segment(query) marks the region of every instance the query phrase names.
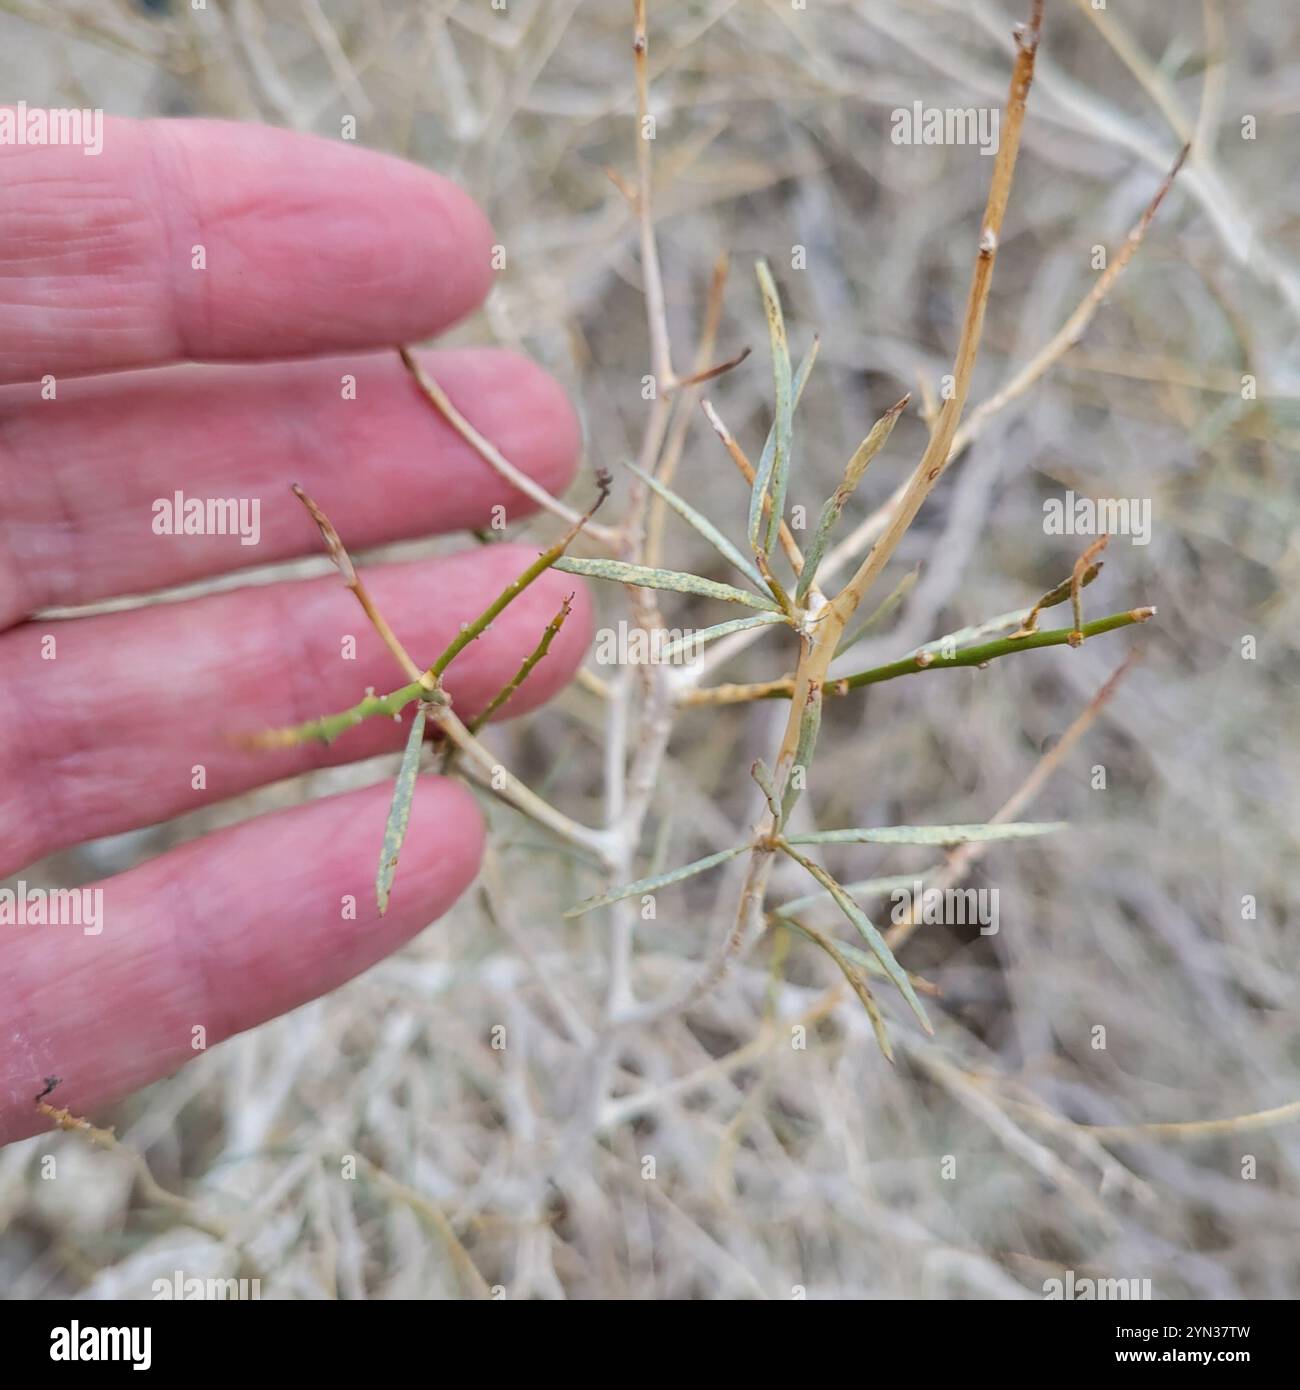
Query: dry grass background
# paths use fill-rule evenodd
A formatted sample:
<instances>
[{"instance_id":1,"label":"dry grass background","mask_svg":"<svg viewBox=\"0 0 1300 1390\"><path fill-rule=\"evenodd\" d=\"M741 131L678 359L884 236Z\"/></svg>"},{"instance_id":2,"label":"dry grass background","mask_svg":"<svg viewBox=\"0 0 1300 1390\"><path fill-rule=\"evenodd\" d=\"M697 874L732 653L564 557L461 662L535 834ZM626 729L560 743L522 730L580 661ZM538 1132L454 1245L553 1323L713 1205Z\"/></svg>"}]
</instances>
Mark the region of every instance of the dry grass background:
<instances>
[{"instance_id":1,"label":"dry grass background","mask_svg":"<svg viewBox=\"0 0 1300 1390\"><path fill-rule=\"evenodd\" d=\"M351 986L218 1049L105 1118L220 1235L145 1200L127 1159L60 1135L0 1152L0 1279L8 1297L147 1295L154 1277L260 1270L264 1297L456 1297L500 1284L509 1298L854 1297L1039 1297L1049 1276L1151 1278L1155 1297L1294 1297L1300 1290L1300 1129L1099 1138L1078 1126L1205 1120L1262 1111L1300 1098L1295 936L1297 591L1300 189L1292 176L1300 105L1300 12L1269 0L1088 7L1052 0L971 402L987 397L1050 336L1093 282L1092 245L1118 246L1191 130L1200 142L1143 247L1081 344L1049 378L997 416L936 492L894 562L885 588L918 563L921 578L887 629L864 644L862 666L1033 599L1067 573L1080 545L1042 532L1042 501L1065 491L1153 500L1151 545L1113 541L1088 611L1158 604L1157 621L1084 644L887 684L833 706L824 729L814 797L820 825L985 821L1013 793L1134 645L1145 655L1027 813L1074 822L1071 834L989 849L969 881L1001 892L998 935L926 926L902 958L942 988L932 1043L886 1000L901 1055L891 1070L825 958L796 942L774 975L770 936L688 1013L625 1035L608 1101L587 1103L609 954L601 914L564 923L559 912L600 884L562 845L499 805L488 872L449 917ZM971 148L892 146L891 108L1000 104L1018 9L987 1L661 0L650 9L657 223L677 360L690 360L715 254L732 253L719 353L751 343L756 355L712 391L728 422L756 455L772 394L752 260L773 261L797 351L819 330L824 346L801 409L791 500L815 513L868 424L905 391L948 372L991 163ZM361 141L452 172L486 204L510 259L492 302L456 339L519 345L567 383L584 416L588 468L637 454L647 353L634 217L602 166L633 175L631 6L586 0L269 1L171 6L2 0L2 89L34 103L267 120L333 136L353 113ZM763 704L686 713L676 730L639 863L675 864L742 839L758 808L748 765L773 746L785 709ZM576 689L540 715L489 735L507 762L572 814L598 821L602 733L596 697ZM643 1000L680 986L731 920L738 878L724 872L665 892L640 938L633 983ZM387 759L301 779L175 824L89 846L41 866L48 881L85 882L236 817L393 774ZM739 536L745 493L703 419L692 424L678 485ZM925 427L913 410L867 475L852 518L881 503L921 453ZM856 878L923 866L926 852L860 848L831 863ZM664 562L723 577L691 531L672 524ZM786 656L764 640L728 668L738 678L780 674ZM717 622L717 613L665 595L673 624ZM791 1048L789 1022L811 1015L806 1051ZM59 1153L60 1181L39 1180L45 1152ZM339 1177L344 1154L364 1158L355 1182ZM1241 374L1258 377L1258 400L1241 400Z\"/></svg>"}]
</instances>

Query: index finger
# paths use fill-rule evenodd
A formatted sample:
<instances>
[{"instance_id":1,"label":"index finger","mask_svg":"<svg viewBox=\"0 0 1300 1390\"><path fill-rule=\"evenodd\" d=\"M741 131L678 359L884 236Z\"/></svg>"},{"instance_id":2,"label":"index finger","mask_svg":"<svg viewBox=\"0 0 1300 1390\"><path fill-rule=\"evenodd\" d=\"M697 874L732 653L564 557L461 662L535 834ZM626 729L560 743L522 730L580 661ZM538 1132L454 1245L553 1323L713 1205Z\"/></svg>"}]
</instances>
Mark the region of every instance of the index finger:
<instances>
[{"instance_id":1,"label":"index finger","mask_svg":"<svg viewBox=\"0 0 1300 1390\"><path fill-rule=\"evenodd\" d=\"M413 164L345 144L266 127L200 120L137 120L105 119L100 154L78 145L0 144L0 383L123 369L187 360L252 360L378 347L430 336L472 311L491 287L493 234L484 213L453 183Z\"/></svg>"}]
</instances>

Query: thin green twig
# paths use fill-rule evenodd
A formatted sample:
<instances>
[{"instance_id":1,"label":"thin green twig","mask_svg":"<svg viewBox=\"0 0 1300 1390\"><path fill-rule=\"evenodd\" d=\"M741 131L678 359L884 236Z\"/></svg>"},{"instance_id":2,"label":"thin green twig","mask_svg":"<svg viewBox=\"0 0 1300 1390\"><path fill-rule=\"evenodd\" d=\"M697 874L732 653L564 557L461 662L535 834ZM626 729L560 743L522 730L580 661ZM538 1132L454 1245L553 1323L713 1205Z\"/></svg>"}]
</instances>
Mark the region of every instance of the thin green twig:
<instances>
[{"instance_id":1,"label":"thin green twig","mask_svg":"<svg viewBox=\"0 0 1300 1390\"><path fill-rule=\"evenodd\" d=\"M476 619L465 625L425 673L423 680L426 688L436 688L448 666L463 649L483 633L493 620L563 555L568 546L609 494L611 477L602 470L597 473L599 492L597 500L585 514L577 519L557 542L541 554L523 573L516 577Z\"/></svg>"},{"instance_id":2,"label":"thin green twig","mask_svg":"<svg viewBox=\"0 0 1300 1390\"><path fill-rule=\"evenodd\" d=\"M1023 636L1008 636L945 656L923 649L903 659L848 676L828 679L824 686L824 694L842 696L852 690L920 672L965 667L981 667L996 659L1025 650L1062 645L1078 645L1073 639L1081 635L1085 639L1149 620L1158 611L1153 607L1140 607L1086 623L1078 631L1068 628L1034 632ZM706 687L687 692L682 701L686 705L705 705L737 703L760 699L790 699L794 689L794 678L787 676L773 681Z\"/></svg>"},{"instance_id":3,"label":"thin green twig","mask_svg":"<svg viewBox=\"0 0 1300 1390\"><path fill-rule=\"evenodd\" d=\"M471 734L476 734L515 693L522 685L532 671L547 654L552 643L572 610L574 594L570 593L564 599L560 608L549 623L537 645L524 660L515 674L479 714L467 725Z\"/></svg>"}]
</instances>

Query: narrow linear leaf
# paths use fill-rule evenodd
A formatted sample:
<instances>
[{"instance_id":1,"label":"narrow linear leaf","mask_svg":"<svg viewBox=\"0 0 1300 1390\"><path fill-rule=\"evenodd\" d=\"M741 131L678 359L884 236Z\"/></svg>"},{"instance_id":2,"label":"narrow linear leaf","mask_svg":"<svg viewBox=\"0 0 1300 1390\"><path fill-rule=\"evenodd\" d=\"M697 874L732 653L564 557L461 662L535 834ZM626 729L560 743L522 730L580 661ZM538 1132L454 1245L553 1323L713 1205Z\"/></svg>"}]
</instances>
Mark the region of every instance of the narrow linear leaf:
<instances>
[{"instance_id":1,"label":"narrow linear leaf","mask_svg":"<svg viewBox=\"0 0 1300 1390\"><path fill-rule=\"evenodd\" d=\"M775 443L769 481L762 490L771 494L771 509L767 521L767 529L760 548L765 555L770 554L776 539L784 512L784 503L788 483L793 411L793 392L788 341L779 294L767 263L760 259L756 267L770 338L776 399L774 425ZM763 492L751 501L751 526L756 505L760 527L763 508ZM751 531L751 543L757 538L758 526Z\"/></svg>"},{"instance_id":2,"label":"narrow linear leaf","mask_svg":"<svg viewBox=\"0 0 1300 1390\"><path fill-rule=\"evenodd\" d=\"M824 505L812 542L805 554L804 566L796 591L797 601L802 602L811 586L826 549L830 535L844 508L856 489L868 465L885 445L898 419L910 400L910 393L888 409L875 423L847 464L841 481Z\"/></svg>"},{"instance_id":3,"label":"narrow linear leaf","mask_svg":"<svg viewBox=\"0 0 1300 1390\"><path fill-rule=\"evenodd\" d=\"M376 894L380 916L386 913L397 864L408 826L413 793L419 766L427 710L423 702L417 706L401 761L385 831L376 882Z\"/></svg>"},{"instance_id":4,"label":"narrow linear leaf","mask_svg":"<svg viewBox=\"0 0 1300 1390\"><path fill-rule=\"evenodd\" d=\"M779 924L791 928L820 945L823 940L830 942L838 953L872 979L888 978L879 961L870 952L832 936L824 936L815 929L795 916L786 916L780 909L773 909L769 916ZM920 985L924 993L925 986L920 976L908 976L915 981L914 988ZM845 891L849 892L853 885L845 885ZM818 899L824 895L813 895Z\"/></svg>"},{"instance_id":5,"label":"narrow linear leaf","mask_svg":"<svg viewBox=\"0 0 1300 1390\"><path fill-rule=\"evenodd\" d=\"M800 794L806 785L819 734L823 699L823 690L821 682L814 682L810 687L800 725L794 760L787 777L782 798L782 821L787 820L797 804Z\"/></svg>"},{"instance_id":6,"label":"narrow linear leaf","mask_svg":"<svg viewBox=\"0 0 1300 1390\"><path fill-rule=\"evenodd\" d=\"M836 903L857 929L890 979L900 991L927 1034L933 1035L934 1029L906 973L899 964L880 933L850 897L837 887L831 890Z\"/></svg>"},{"instance_id":7,"label":"narrow linear leaf","mask_svg":"<svg viewBox=\"0 0 1300 1390\"><path fill-rule=\"evenodd\" d=\"M771 771L760 758L751 766L751 775L763 793L777 829L780 829L783 817Z\"/></svg>"},{"instance_id":8,"label":"narrow linear leaf","mask_svg":"<svg viewBox=\"0 0 1300 1390\"><path fill-rule=\"evenodd\" d=\"M707 541L735 568L761 591L766 587L758 568L738 550L718 529L711 521L688 503L678 494L631 462L626 462L625 466L643 481Z\"/></svg>"},{"instance_id":9,"label":"narrow linear leaf","mask_svg":"<svg viewBox=\"0 0 1300 1390\"><path fill-rule=\"evenodd\" d=\"M879 978L884 978L884 973L882 967L873 955L857 946L836 940L837 947L850 961L859 966L870 975Z\"/></svg>"},{"instance_id":10,"label":"narrow linear leaf","mask_svg":"<svg viewBox=\"0 0 1300 1390\"><path fill-rule=\"evenodd\" d=\"M926 642L912 650L908 655L913 658L919 655L941 656L945 651L954 653L972 644L1021 627L1032 613L1032 608L1022 607L995 616L980 623L967 626ZM1065 598L1069 597L1068 586Z\"/></svg>"},{"instance_id":11,"label":"narrow linear leaf","mask_svg":"<svg viewBox=\"0 0 1300 1390\"><path fill-rule=\"evenodd\" d=\"M783 843L783 848L829 891L836 904L858 931L890 979L902 994L926 1032L932 1035L934 1031L906 973L899 964L883 937L844 889L825 869L790 848L788 841Z\"/></svg>"},{"instance_id":12,"label":"narrow linear leaf","mask_svg":"<svg viewBox=\"0 0 1300 1390\"><path fill-rule=\"evenodd\" d=\"M858 642L896 610L913 588L918 580L920 573L919 564L906 574L895 587L880 603L863 623L841 640L836 652L836 659Z\"/></svg>"},{"instance_id":13,"label":"narrow linear leaf","mask_svg":"<svg viewBox=\"0 0 1300 1390\"><path fill-rule=\"evenodd\" d=\"M299 484L293 483L291 490L308 512L320 532L330 558L349 588L357 583L358 577L354 565L335 528L321 508Z\"/></svg>"},{"instance_id":14,"label":"narrow linear leaf","mask_svg":"<svg viewBox=\"0 0 1300 1390\"><path fill-rule=\"evenodd\" d=\"M888 1062L894 1064L894 1054L882 1013L864 977L855 969L852 974L846 976L867 1013L880 1050Z\"/></svg>"},{"instance_id":15,"label":"narrow linear leaf","mask_svg":"<svg viewBox=\"0 0 1300 1390\"><path fill-rule=\"evenodd\" d=\"M727 861L748 850L750 846L746 844L729 848L683 866L636 881L602 895L585 900L568 909L564 914L565 918L572 918L632 896L652 892L677 883Z\"/></svg>"},{"instance_id":16,"label":"narrow linear leaf","mask_svg":"<svg viewBox=\"0 0 1300 1390\"><path fill-rule=\"evenodd\" d=\"M922 882L935 872L936 866L915 873L884 876L844 884L844 890L855 898L890 893L900 888L911 890L918 880ZM775 914L783 917L804 911L821 903L827 898L827 891L823 889L785 902L772 910Z\"/></svg>"},{"instance_id":17,"label":"narrow linear leaf","mask_svg":"<svg viewBox=\"0 0 1300 1390\"><path fill-rule=\"evenodd\" d=\"M782 923L798 932L828 955L840 970L867 1012L879 1046L887 1061L893 1063L894 1057L883 1016L864 976L862 967L856 958L869 959L859 952L799 922L782 918ZM872 960L872 965L879 971L879 966Z\"/></svg>"},{"instance_id":18,"label":"narrow linear leaf","mask_svg":"<svg viewBox=\"0 0 1300 1390\"><path fill-rule=\"evenodd\" d=\"M791 844L829 844L868 843L914 845L958 845L963 843L1029 838L1058 832L1070 828L1066 822L930 826L904 826L844 829L812 832L788 837Z\"/></svg>"},{"instance_id":19,"label":"narrow linear leaf","mask_svg":"<svg viewBox=\"0 0 1300 1390\"><path fill-rule=\"evenodd\" d=\"M731 620L686 635L667 644L659 652L659 661L670 661L687 648L699 647L733 633L761 626L783 624L788 621L784 614L777 612L762 612L753 616Z\"/></svg>"},{"instance_id":20,"label":"narrow linear leaf","mask_svg":"<svg viewBox=\"0 0 1300 1390\"><path fill-rule=\"evenodd\" d=\"M850 961L858 966L874 979L884 979L888 978L876 957L864 949L836 938L830 937L837 949ZM787 915L786 908L770 909L769 915L776 921L793 928L810 939L815 929L795 915ZM807 902L811 904L820 902L824 899L833 901L828 892L808 895ZM843 891L855 897L858 885L846 884ZM920 977L908 976L915 979Z\"/></svg>"},{"instance_id":21,"label":"narrow linear leaf","mask_svg":"<svg viewBox=\"0 0 1300 1390\"><path fill-rule=\"evenodd\" d=\"M752 548L757 552L763 509L763 500L767 493L772 474L776 453L777 429L775 420L768 433L755 475L750 499L749 534ZM792 390L793 406L797 407L820 347L820 339L814 338L795 373ZM780 520L779 516L776 523L779 529Z\"/></svg>"},{"instance_id":22,"label":"narrow linear leaf","mask_svg":"<svg viewBox=\"0 0 1300 1390\"><path fill-rule=\"evenodd\" d=\"M646 567L610 559L578 558L565 556L554 561L554 567L565 572L645 587L701 596L739 604L769 612L780 613L778 605L771 599L721 583L687 573Z\"/></svg>"}]
</instances>

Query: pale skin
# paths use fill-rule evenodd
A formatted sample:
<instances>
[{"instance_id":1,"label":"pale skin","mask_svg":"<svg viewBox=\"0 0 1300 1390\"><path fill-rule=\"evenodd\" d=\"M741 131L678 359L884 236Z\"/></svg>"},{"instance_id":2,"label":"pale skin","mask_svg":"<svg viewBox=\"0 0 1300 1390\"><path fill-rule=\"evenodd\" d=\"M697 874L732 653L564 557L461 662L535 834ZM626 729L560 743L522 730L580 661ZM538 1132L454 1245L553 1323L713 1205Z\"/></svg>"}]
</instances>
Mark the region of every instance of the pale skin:
<instances>
[{"instance_id":1,"label":"pale skin","mask_svg":"<svg viewBox=\"0 0 1300 1390\"><path fill-rule=\"evenodd\" d=\"M401 747L403 728L373 720L332 744L259 752L238 748L229 735L297 723L405 679L336 576L251 587L120 613L55 620L31 615L320 552L320 535L288 489L297 481L327 510L354 552L386 541L486 525L499 504L512 522L533 510L432 409L405 373L393 345L427 338L474 311L491 285L492 228L467 196L430 171L341 144L246 125L108 121L99 158L75 148L0 147L0 724L0 880L84 840L144 827L309 770ZM281 810L193 840L103 882L103 931L90 936L74 925L0 926L0 1143L49 1127L34 1102L52 1075L61 1079L48 1101L98 1119L108 1103L192 1060L197 1027L208 1047L338 986L405 942L454 903L476 875L484 826L475 799L460 783L421 776L390 910L380 919L372 890L391 782ZM575 416L558 385L523 357L477 348L418 354L463 414L529 476L554 493L571 479L580 445ZM546 700L571 677L590 638L590 601L571 575L546 574L455 662L445 681L458 713L471 717L512 676L569 592L575 608L550 651L507 707L513 717ZM369 592L415 658L431 660L536 554L535 547L503 544L446 558L367 569ZM151 504L180 490L188 496L261 498L261 543L247 549L234 536L154 535ZM343 376L356 377L356 400L344 399ZM28 888L55 880L32 870Z\"/></svg>"}]
</instances>

